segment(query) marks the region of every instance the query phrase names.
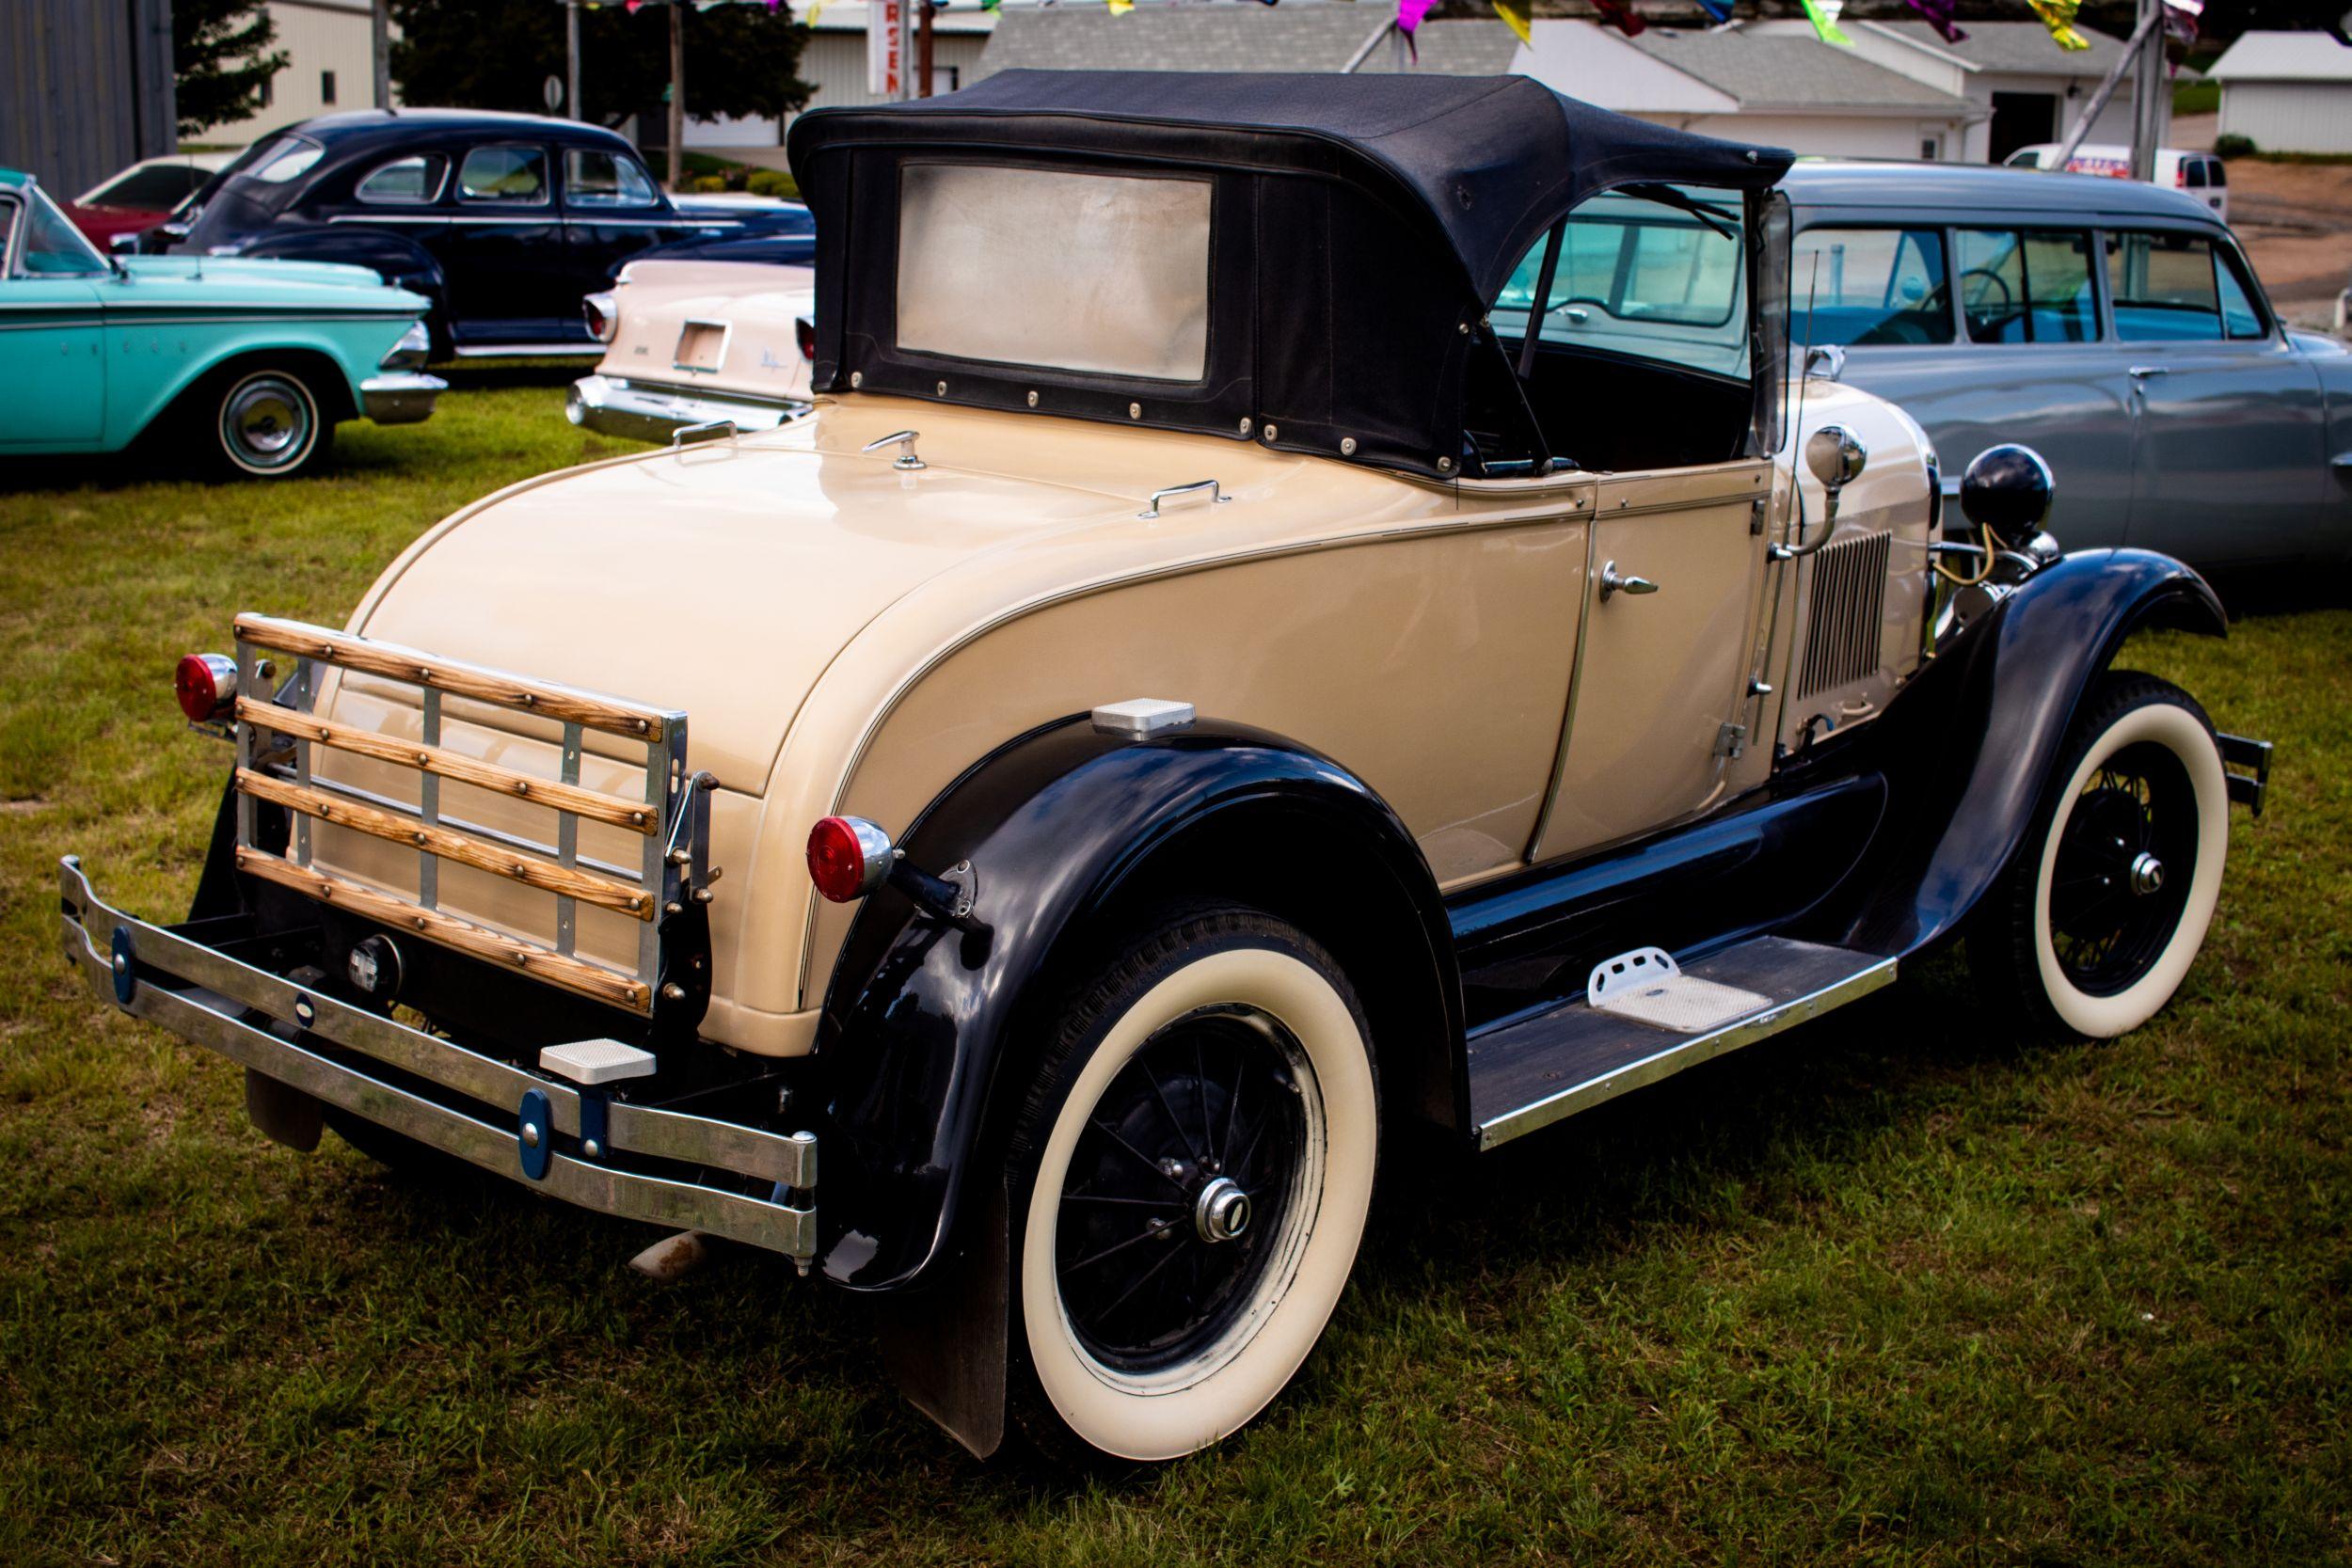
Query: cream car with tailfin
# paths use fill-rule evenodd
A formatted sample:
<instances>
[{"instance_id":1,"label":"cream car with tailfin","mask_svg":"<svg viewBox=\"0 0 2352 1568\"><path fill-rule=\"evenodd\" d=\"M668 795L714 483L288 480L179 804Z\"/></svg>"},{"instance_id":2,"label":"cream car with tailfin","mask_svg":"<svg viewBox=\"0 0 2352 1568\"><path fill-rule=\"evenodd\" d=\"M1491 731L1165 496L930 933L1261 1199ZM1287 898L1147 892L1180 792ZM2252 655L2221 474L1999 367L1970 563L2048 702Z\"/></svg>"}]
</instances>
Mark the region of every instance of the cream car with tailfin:
<instances>
[{"instance_id":1,"label":"cream car with tailfin","mask_svg":"<svg viewBox=\"0 0 2352 1568\"><path fill-rule=\"evenodd\" d=\"M749 1243L876 1305L889 1367L912 1401L983 1456L1007 1440L1154 1462L1215 1443L1276 1399L1311 1351L1362 1254L1371 1188L1409 1127L1485 1150L1888 986L1915 955L1964 936L1986 1007L2030 1029L2116 1035L2160 1009L2194 959L2219 893L2233 800L2260 807L2267 748L2217 733L2186 693L2109 664L2138 626L2224 629L2213 594L2177 562L2126 550L2068 555L2051 535L2048 471L2018 446L1970 462L1959 517L1941 515L1937 454L1901 411L1854 388L1788 374L1787 153L1702 138L1596 111L1525 78L1007 74L941 99L803 115L789 148L819 232L806 418L532 480L452 516L397 560L341 630L243 615L231 653L182 661L181 704L236 747L234 784L189 921L167 927L111 908L74 861L63 867L66 949L103 995L245 1066L260 1125L301 1148L328 1126L393 1163L438 1150L590 1209Z\"/></svg>"}]
</instances>

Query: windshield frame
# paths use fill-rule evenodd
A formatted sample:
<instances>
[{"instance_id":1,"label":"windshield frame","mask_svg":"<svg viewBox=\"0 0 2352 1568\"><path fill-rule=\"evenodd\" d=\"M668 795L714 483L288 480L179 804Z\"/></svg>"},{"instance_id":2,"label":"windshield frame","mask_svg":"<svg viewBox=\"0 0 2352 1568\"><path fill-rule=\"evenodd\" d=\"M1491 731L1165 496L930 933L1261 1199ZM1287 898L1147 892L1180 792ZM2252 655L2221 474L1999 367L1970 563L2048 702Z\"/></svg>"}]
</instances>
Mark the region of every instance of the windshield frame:
<instances>
[{"instance_id":1,"label":"windshield frame","mask_svg":"<svg viewBox=\"0 0 2352 1568\"><path fill-rule=\"evenodd\" d=\"M117 275L119 265L89 240L38 183L29 181L10 194L22 204L8 242L6 277L11 279L67 277L105 277ZM86 272L35 275L24 270L24 248L28 239L33 211L43 208L94 265Z\"/></svg>"}]
</instances>

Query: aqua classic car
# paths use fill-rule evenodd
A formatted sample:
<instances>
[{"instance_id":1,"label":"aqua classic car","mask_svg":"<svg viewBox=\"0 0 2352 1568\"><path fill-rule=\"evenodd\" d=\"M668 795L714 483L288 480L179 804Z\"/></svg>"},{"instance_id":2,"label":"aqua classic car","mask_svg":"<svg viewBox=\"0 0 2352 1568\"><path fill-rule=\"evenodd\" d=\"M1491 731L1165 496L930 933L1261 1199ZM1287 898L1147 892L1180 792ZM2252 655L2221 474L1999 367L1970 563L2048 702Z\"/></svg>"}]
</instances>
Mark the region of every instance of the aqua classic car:
<instances>
[{"instance_id":1,"label":"aqua classic car","mask_svg":"<svg viewBox=\"0 0 2352 1568\"><path fill-rule=\"evenodd\" d=\"M101 453L119 451L156 432L224 477L285 478L310 469L328 451L336 423L358 416L392 425L426 420L446 382L422 372L430 343L421 320L429 301L384 284L368 269L350 265L148 256L107 258L91 245L29 175L0 168L0 453Z\"/></svg>"}]
</instances>

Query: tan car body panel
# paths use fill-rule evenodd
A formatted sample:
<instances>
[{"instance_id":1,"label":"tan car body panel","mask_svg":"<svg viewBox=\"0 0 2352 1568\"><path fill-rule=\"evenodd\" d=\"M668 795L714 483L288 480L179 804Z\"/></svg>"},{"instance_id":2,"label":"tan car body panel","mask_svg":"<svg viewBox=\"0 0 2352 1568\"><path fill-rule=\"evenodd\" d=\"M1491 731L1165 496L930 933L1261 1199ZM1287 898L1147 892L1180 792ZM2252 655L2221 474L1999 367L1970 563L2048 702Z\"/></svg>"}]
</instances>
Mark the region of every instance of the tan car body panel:
<instances>
[{"instance_id":1,"label":"tan car body panel","mask_svg":"<svg viewBox=\"0 0 2352 1568\"><path fill-rule=\"evenodd\" d=\"M810 365L800 349L796 323L815 310L815 277L813 268L768 263L679 261L630 262L614 287L620 309L616 334L596 372L608 377L709 393L741 394L765 399L810 400ZM683 335L691 324L708 324L724 328L724 352L715 370L688 369L677 361Z\"/></svg>"},{"instance_id":2,"label":"tan car body panel","mask_svg":"<svg viewBox=\"0 0 2352 1568\"><path fill-rule=\"evenodd\" d=\"M1599 531L1651 531L1663 546L1708 533L1707 592L1726 594L1707 633L1731 641L1735 677L1766 656L1754 610L1764 536L1746 532L1751 499L1769 491L1772 466L1756 461L1665 474L1444 485L1218 438L869 397L821 401L815 418L756 436L612 461L514 487L440 524L392 565L353 619L353 631L689 712L691 765L715 771L714 999L703 1033L755 1053L803 1053L851 910L815 898L802 855L811 822L848 810L899 830L967 766L1033 725L1124 697L1172 697L1318 748L1361 777L1394 807L1448 889L1523 865L1558 772L1581 618L1594 613L1593 506L1622 512ZM1546 829L1547 853L1562 853L1660 820L1655 775L1693 719L1612 741L1613 709L1586 688L1565 757L1579 800ZM1817 404L1884 454L1848 493L1846 518L1907 504L1924 531L1919 463L1905 476L1899 417L1865 394L1817 388ZM471 872L444 875L444 907L544 941L553 922L547 896ZM443 744L542 771L554 736L503 716L490 728L451 706ZM323 829L317 862L398 890L415 886L406 851ZM322 695L338 719L413 735L416 711L359 680ZM474 794L447 794L444 807L510 832L533 832L528 808ZM1667 816L1716 802L1763 776L1745 762L1708 772ZM634 933L622 916L582 911L580 951L621 959ZM928 467L905 473L865 444L911 427ZM1187 496L1139 518L1152 490L1216 477L1232 501ZM1712 560L1728 516L1753 546L1729 566ZM627 835L582 835L581 852L628 862ZM592 754L582 782L616 790L629 775ZM1624 657L1656 657L1655 641L1633 641Z\"/></svg>"}]
</instances>

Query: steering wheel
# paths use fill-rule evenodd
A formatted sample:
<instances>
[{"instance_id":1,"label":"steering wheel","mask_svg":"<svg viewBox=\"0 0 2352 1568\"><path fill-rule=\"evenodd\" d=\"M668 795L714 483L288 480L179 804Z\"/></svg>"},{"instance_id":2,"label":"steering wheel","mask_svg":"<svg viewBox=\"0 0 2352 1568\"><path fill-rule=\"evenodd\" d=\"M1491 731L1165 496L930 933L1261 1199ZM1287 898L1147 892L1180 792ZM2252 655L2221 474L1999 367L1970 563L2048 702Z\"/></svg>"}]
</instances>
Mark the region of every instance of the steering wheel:
<instances>
[{"instance_id":1,"label":"steering wheel","mask_svg":"<svg viewBox=\"0 0 2352 1568\"><path fill-rule=\"evenodd\" d=\"M2001 296L1999 309L2006 312L2014 307L2014 296L2009 284L1998 273L1989 268L1979 267L1964 270L1960 276L1960 281L1964 286L1970 277L1980 277L1987 279L2000 290ZM1982 303L1980 297L1971 309Z\"/></svg>"}]
</instances>

